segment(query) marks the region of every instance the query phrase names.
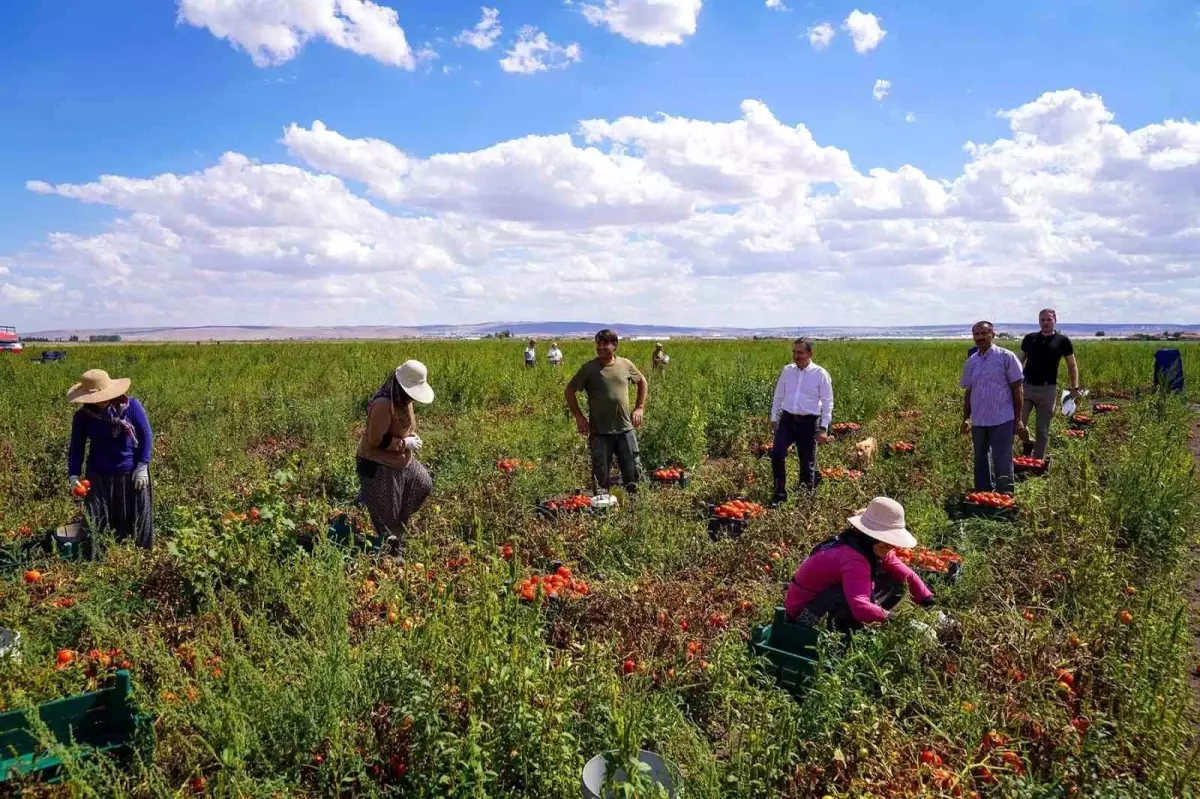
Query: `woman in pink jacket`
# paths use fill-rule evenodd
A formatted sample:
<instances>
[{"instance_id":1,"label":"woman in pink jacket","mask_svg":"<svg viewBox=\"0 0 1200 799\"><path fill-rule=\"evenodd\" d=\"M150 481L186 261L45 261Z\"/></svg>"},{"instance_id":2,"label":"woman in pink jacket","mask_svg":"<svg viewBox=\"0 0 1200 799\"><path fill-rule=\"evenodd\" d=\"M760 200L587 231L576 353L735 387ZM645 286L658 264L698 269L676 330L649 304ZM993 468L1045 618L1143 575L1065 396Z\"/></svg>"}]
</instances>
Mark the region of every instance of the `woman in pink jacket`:
<instances>
[{"instance_id":1,"label":"woman in pink jacket","mask_svg":"<svg viewBox=\"0 0 1200 799\"><path fill-rule=\"evenodd\" d=\"M827 618L831 627L845 632L887 620L890 611L903 597L906 588L916 603L928 607L934 603L933 594L920 578L896 556L895 548L913 548L918 541L906 528L903 507L892 499L877 496L863 512L848 519L849 525L844 532L816 546L791 579L784 604L787 620L813 626Z\"/></svg>"}]
</instances>

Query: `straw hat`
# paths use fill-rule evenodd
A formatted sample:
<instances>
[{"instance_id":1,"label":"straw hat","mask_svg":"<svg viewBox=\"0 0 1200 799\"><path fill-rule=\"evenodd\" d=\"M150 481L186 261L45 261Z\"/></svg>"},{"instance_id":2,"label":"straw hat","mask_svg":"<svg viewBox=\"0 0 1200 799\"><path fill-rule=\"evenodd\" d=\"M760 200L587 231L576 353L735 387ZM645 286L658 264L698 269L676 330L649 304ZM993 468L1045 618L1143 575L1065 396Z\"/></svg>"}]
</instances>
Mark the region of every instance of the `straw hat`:
<instances>
[{"instance_id":1,"label":"straw hat","mask_svg":"<svg viewBox=\"0 0 1200 799\"><path fill-rule=\"evenodd\" d=\"M125 394L131 385L131 378L112 379L105 370L94 369L86 372L81 376L81 381L70 388L67 395L67 402L78 404L91 404L105 402Z\"/></svg>"},{"instance_id":2,"label":"straw hat","mask_svg":"<svg viewBox=\"0 0 1200 799\"><path fill-rule=\"evenodd\" d=\"M904 509L902 505L894 500L884 497L876 497L863 512L847 519L848 523L868 536L882 542L906 549L916 547L917 539L906 529Z\"/></svg>"},{"instance_id":3,"label":"straw hat","mask_svg":"<svg viewBox=\"0 0 1200 799\"><path fill-rule=\"evenodd\" d=\"M395 370L395 376L398 383L412 400L424 404L432 403L434 397L434 392L427 381L427 367L418 360L408 360Z\"/></svg>"}]
</instances>

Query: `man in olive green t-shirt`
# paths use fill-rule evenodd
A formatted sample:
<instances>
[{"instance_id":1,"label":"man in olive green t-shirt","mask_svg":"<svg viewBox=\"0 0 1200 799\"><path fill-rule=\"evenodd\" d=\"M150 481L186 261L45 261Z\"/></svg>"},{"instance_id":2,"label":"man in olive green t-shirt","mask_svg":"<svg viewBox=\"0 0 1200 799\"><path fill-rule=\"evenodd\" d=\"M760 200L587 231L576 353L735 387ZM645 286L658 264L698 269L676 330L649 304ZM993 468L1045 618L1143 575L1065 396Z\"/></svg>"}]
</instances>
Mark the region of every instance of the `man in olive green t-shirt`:
<instances>
[{"instance_id":1,"label":"man in olive green t-shirt","mask_svg":"<svg viewBox=\"0 0 1200 799\"><path fill-rule=\"evenodd\" d=\"M567 385L565 392L566 401L575 419L579 433L589 437L594 482L597 488L609 489L612 455L616 453L625 489L634 494L641 474L638 445L635 431L642 423L648 388L648 381L632 362L616 355L618 336L613 330L603 329L595 337L597 358L583 364ZM584 416L576 396L580 390L587 392L590 419ZM629 406L629 386L632 382L637 384L637 400L631 413Z\"/></svg>"}]
</instances>

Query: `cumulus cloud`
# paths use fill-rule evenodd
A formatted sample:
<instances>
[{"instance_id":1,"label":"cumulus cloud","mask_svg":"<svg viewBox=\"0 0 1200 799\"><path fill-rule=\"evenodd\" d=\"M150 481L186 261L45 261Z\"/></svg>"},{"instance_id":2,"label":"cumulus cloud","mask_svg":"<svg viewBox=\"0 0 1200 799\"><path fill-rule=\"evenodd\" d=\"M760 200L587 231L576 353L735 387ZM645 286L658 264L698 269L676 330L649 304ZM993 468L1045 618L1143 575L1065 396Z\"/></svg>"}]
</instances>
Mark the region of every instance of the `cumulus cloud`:
<instances>
[{"instance_id":1,"label":"cumulus cloud","mask_svg":"<svg viewBox=\"0 0 1200 799\"><path fill-rule=\"evenodd\" d=\"M807 32L807 36L811 46L818 51L828 48L832 42L836 34L835 30L831 24L827 22L823 22L809 28Z\"/></svg>"},{"instance_id":2,"label":"cumulus cloud","mask_svg":"<svg viewBox=\"0 0 1200 799\"><path fill-rule=\"evenodd\" d=\"M879 103L889 95L891 88L891 81L883 79L877 79L874 84L872 91L873 98Z\"/></svg>"},{"instance_id":3,"label":"cumulus cloud","mask_svg":"<svg viewBox=\"0 0 1200 799\"><path fill-rule=\"evenodd\" d=\"M499 63L504 72L520 74L531 74L551 70L565 69L581 60L581 49L576 42L563 46L552 42L545 33L532 26L524 26L519 30L517 40Z\"/></svg>"},{"instance_id":4,"label":"cumulus cloud","mask_svg":"<svg viewBox=\"0 0 1200 799\"><path fill-rule=\"evenodd\" d=\"M334 45L397 67L413 71L421 58L413 53L394 9L364 0L178 0L178 21L202 28L248 52L256 65L262 67L284 63L296 57L310 39L321 38ZM426 59L432 51L427 50L423 54Z\"/></svg>"},{"instance_id":5,"label":"cumulus cloud","mask_svg":"<svg viewBox=\"0 0 1200 799\"><path fill-rule=\"evenodd\" d=\"M916 117L915 113L910 111L905 114L904 119L905 123L912 123L916 121Z\"/></svg>"},{"instance_id":6,"label":"cumulus cloud","mask_svg":"<svg viewBox=\"0 0 1200 799\"><path fill-rule=\"evenodd\" d=\"M846 18L842 27L851 37L855 51L861 54L865 54L876 48L888 33L882 28L879 18L874 13L865 13L855 8Z\"/></svg>"},{"instance_id":7,"label":"cumulus cloud","mask_svg":"<svg viewBox=\"0 0 1200 799\"><path fill-rule=\"evenodd\" d=\"M697 20L702 7L702 0L603 0L603 3L585 3L580 10L591 24L601 26L634 42L654 46L681 45L684 39L695 34L697 26Z\"/></svg>"},{"instance_id":8,"label":"cumulus cloud","mask_svg":"<svg viewBox=\"0 0 1200 799\"><path fill-rule=\"evenodd\" d=\"M784 4L783 0L766 0L765 4L767 8L779 11L786 11L791 10Z\"/></svg>"},{"instance_id":9,"label":"cumulus cloud","mask_svg":"<svg viewBox=\"0 0 1200 799\"><path fill-rule=\"evenodd\" d=\"M479 50L486 50L491 48L502 33L502 27L499 21L499 10L495 8L482 7L482 18L473 28L462 31L455 39L456 43L468 45Z\"/></svg>"},{"instance_id":10,"label":"cumulus cloud","mask_svg":"<svg viewBox=\"0 0 1200 799\"><path fill-rule=\"evenodd\" d=\"M991 142L967 142L967 165L952 179L933 179L917 167L859 169L844 148L818 142L803 123L781 120L760 100L746 100L739 114L722 122L665 115L584 120L573 132L510 139L479 150L417 157L382 139L348 137L319 122L286 127L281 141L301 165L264 163L230 152L202 171L137 178L109 174L84 183L27 182L29 191L109 206L118 219L102 233L55 232L39 245L0 258L0 298L13 305L17 324L120 324L465 322L499 318L561 318L563 305L588 296L593 316L685 324L792 325L791 308L778 297L820 292L809 323L874 324L963 321L981 316L1019 318L1049 304L1073 320L1156 321L1193 314L1200 285L1200 123L1168 120L1127 131L1096 96L1065 89L1001 113L1010 133Z\"/></svg>"}]
</instances>

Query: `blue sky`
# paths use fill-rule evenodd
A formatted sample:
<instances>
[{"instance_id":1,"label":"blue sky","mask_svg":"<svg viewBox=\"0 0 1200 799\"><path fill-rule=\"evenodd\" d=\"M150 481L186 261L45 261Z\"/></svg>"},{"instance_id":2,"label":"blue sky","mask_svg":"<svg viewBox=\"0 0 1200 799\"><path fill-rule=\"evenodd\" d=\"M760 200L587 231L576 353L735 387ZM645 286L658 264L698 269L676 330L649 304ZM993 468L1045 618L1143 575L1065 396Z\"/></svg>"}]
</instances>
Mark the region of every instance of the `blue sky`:
<instances>
[{"instance_id":1,"label":"blue sky","mask_svg":"<svg viewBox=\"0 0 1200 799\"><path fill-rule=\"evenodd\" d=\"M1078 302L1078 312L1098 321L1198 321L1181 300L1197 287L1184 263L1200 252L1196 221L1181 220L1164 243L1110 209L1079 207L1040 231L1036 204L1063 201L1049 177L1076 169L1083 180L1100 180L1106 168L1079 161L1115 128L1140 143L1136 131L1171 120L1194 120L1200 107L1200 16L1196 3L1117 0L944 4L793 2L781 11L757 0L676 0L685 23L694 3L696 28L673 44L645 44L610 20L644 11L653 0L496 1L502 32L487 51L456 43L455 37L481 20L479 3L382 0L414 54L433 51L409 69L315 36L282 63L264 66L211 29L176 16L201 18L208 0L193 0L189 13L164 0L5 2L0 12L0 205L0 314L28 327L129 323L288 322L299 315L334 324L562 317L561 297L546 289L546 274L578 279L574 289L594 297L596 317L669 322L744 322L762 314L728 302L731 290L749 298L810 289L847 297L845 318L811 319L831 323L951 321L975 317L970 280L946 281L978 269L1054 271L1018 286L996 317L1046 298ZM577 220L564 230L544 197L517 215L458 204L440 195L447 175L433 174L422 191L382 192L386 178L346 164L347 142L380 139L412 159L479 154L502 142L571 133L580 153L582 120L658 119L661 113L697 123L641 170L662 173L671 208L684 201L690 210L653 225ZM424 218L444 229L426 243L446 257L388 249L393 230L356 242L371 251L370 268L318 263L341 232L272 239L290 220L241 227L237 238L270 241L279 259L272 266L213 241L232 228L217 203L179 209L99 194L68 190L110 175L143 182L164 174L203 175L227 152L325 177L391 219ZM684 161L722 136L701 124L742 120L744 100L758 100L784 129L804 125L818 146L843 150L852 166L815 181L806 169L785 187L761 188L778 166L736 176L748 189L718 197L689 182ZM1024 176L987 189L1025 206L1010 221L1041 242L1015 252L986 244L988 222L950 189L974 159L963 145L1021 138L1001 111L1024 108L1046 93L1075 90L1086 102L1060 95L1037 119L1075 113L1090 127L1071 142L1027 140L1025 154L1049 145L1058 166L1031 167L1014 153ZM1142 153L1171 152L1170 182L1129 176L1146 202L1196 202L1196 125L1187 125ZM578 44L579 61L527 75L505 71L498 65L524 25L533 25L558 45ZM729 231L727 258L707 264L691 250L706 213L738 217L767 244L747 246L747 231ZM916 208L899 189L899 207L869 201L871 169L886 169L888 181L906 164L920 171ZM316 119L340 137L318 155L282 141L289 124L310 128ZM866 52L857 52L843 23L856 8L873 17L887 34ZM506 181L562 181L518 159ZM297 6L338 10L339 0L280 0L281 21ZM825 21L837 32L828 48L814 49L806 32ZM242 285L240 292L206 294L213 270ZM840 217L817 200L828 193L856 203L854 212ZM622 152L641 157L649 127L621 139ZM236 300L286 283L287 298L269 303ZM171 240L169 265L142 246L165 232ZM171 299L171 281L210 300L178 306ZM663 286L688 286L678 308L659 308ZM829 245L850 226L870 248ZM855 299L864 285L889 292L892 301ZM470 184L479 159L452 174ZM1096 229L1123 232L1097 249ZM617 140L604 138L590 144L610 156ZM796 311L782 303L776 322L791 323ZM654 252L629 250L630 241L657 243ZM891 82L881 101L871 95L877 80ZM576 256L588 260L583 278L569 265ZM130 239L110 248L114 224ZM289 271L287 258L308 259L305 268ZM800 206L790 199L797 189L810 195ZM572 183L584 196L597 187ZM123 229L133 215L140 230Z\"/></svg>"}]
</instances>

